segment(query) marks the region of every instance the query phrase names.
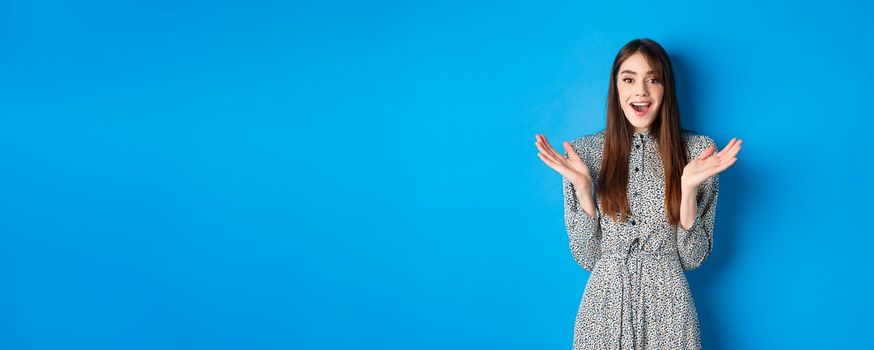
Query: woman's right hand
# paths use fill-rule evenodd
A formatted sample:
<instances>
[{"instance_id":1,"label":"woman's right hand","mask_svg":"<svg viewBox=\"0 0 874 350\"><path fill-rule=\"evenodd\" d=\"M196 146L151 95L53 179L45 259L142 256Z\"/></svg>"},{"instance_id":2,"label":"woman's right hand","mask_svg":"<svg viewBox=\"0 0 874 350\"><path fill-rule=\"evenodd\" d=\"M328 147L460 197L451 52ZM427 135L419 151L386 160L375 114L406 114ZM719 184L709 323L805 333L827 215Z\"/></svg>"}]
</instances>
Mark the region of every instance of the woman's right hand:
<instances>
[{"instance_id":1,"label":"woman's right hand","mask_svg":"<svg viewBox=\"0 0 874 350\"><path fill-rule=\"evenodd\" d=\"M557 152L549 143L544 135L540 134L535 134L536 141L535 144L539 150L538 157L548 166L555 170L570 181L573 185L583 188L588 188L591 183L591 176L588 168L573 148L570 142L564 141L563 146L569 158L566 158Z\"/></svg>"}]
</instances>

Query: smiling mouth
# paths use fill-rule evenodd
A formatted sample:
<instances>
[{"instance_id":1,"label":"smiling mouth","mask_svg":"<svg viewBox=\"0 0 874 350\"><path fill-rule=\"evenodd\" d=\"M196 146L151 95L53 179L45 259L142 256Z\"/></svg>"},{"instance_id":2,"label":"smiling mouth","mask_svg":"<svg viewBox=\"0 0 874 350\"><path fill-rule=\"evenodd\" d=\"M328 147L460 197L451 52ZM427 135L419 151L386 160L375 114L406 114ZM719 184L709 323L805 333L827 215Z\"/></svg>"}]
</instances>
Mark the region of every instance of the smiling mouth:
<instances>
[{"instance_id":1,"label":"smiling mouth","mask_svg":"<svg viewBox=\"0 0 874 350\"><path fill-rule=\"evenodd\" d=\"M637 112L639 112L636 114L645 114L650 108L652 104L647 102L648 103L631 103L632 108Z\"/></svg>"}]
</instances>

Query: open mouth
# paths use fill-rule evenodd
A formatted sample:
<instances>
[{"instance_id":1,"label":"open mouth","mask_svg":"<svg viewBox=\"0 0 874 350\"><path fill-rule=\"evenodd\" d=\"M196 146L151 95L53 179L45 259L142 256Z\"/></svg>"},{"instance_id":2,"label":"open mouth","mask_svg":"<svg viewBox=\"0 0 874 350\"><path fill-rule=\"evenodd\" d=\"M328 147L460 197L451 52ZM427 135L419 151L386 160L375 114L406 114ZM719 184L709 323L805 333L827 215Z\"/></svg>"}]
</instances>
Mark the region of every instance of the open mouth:
<instances>
[{"instance_id":1,"label":"open mouth","mask_svg":"<svg viewBox=\"0 0 874 350\"><path fill-rule=\"evenodd\" d=\"M642 116L646 114L649 110L650 109L652 104L648 102L632 102L631 105L632 107L635 111L637 115Z\"/></svg>"}]
</instances>

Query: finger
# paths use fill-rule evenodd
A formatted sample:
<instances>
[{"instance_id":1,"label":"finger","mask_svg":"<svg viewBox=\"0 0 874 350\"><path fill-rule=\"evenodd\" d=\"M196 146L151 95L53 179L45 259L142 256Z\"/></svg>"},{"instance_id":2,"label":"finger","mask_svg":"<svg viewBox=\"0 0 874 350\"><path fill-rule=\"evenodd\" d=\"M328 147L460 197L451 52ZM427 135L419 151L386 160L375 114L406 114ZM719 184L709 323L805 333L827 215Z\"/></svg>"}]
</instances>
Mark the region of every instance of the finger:
<instances>
[{"instance_id":1,"label":"finger","mask_svg":"<svg viewBox=\"0 0 874 350\"><path fill-rule=\"evenodd\" d=\"M550 148L548 148L551 153L553 157L558 158L567 159L562 155L554 148L548 143L545 136L543 136L544 140L549 147Z\"/></svg>"},{"instance_id":2,"label":"finger","mask_svg":"<svg viewBox=\"0 0 874 350\"><path fill-rule=\"evenodd\" d=\"M545 154L547 154L550 152L546 149L546 145L541 141L539 140L535 142L535 144L539 151Z\"/></svg>"},{"instance_id":3,"label":"finger","mask_svg":"<svg viewBox=\"0 0 874 350\"><path fill-rule=\"evenodd\" d=\"M566 166L566 159L560 155L548 143L544 143L545 139L544 137L544 141L541 141L540 146L542 155L558 166Z\"/></svg>"},{"instance_id":4,"label":"finger","mask_svg":"<svg viewBox=\"0 0 874 350\"><path fill-rule=\"evenodd\" d=\"M742 140L735 138L733 138L731 142L727 145L726 146L720 154L720 155L724 155L726 157L731 157L737 154L738 150L739 151Z\"/></svg>"},{"instance_id":5,"label":"finger","mask_svg":"<svg viewBox=\"0 0 874 350\"><path fill-rule=\"evenodd\" d=\"M550 159L554 162L558 164L563 164L565 158L558 154L554 149L543 136L543 139L540 144L541 150L544 156Z\"/></svg>"},{"instance_id":6,"label":"finger","mask_svg":"<svg viewBox=\"0 0 874 350\"><path fill-rule=\"evenodd\" d=\"M542 134L541 136L540 134L538 142L536 144L538 148L543 154L543 155L548 157L555 161L559 161L560 156L556 156L557 152L554 151L551 146Z\"/></svg>"},{"instance_id":7,"label":"finger","mask_svg":"<svg viewBox=\"0 0 874 350\"><path fill-rule=\"evenodd\" d=\"M737 161L737 158L733 157L731 158L726 158L728 159L724 162L713 168L715 172L713 173L716 174L720 173L732 165Z\"/></svg>"},{"instance_id":8,"label":"finger","mask_svg":"<svg viewBox=\"0 0 874 350\"><path fill-rule=\"evenodd\" d=\"M566 164L569 158L564 155L565 154L559 153L557 149L550 147L549 150L551 152L550 155L557 161L563 163L561 164Z\"/></svg>"},{"instance_id":9,"label":"finger","mask_svg":"<svg viewBox=\"0 0 874 350\"><path fill-rule=\"evenodd\" d=\"M720 158L729 159L736 156L739 151L740 151L741 147L742 140L737 140L730 145L732 146L728 146L720 152L719 156Z\"/></svg>"},{"instance_id":10,"label":"finger","mask_svg":"<svg viewBox=\"0 0 874 350\"><path fill-rule=\"evenodd\" d=\"M725 155L728 157L735 157L741 149L742 140L738 140L733 146L732 150L728 153Z\"/></svg>"},{"instance_id":11,"label":"finger","mask_svg":"<svg viewBox=\"0 0 874 350\"><path fill-rule=\"evenodd\" d=\"M711 162L712 166L717 167L721 167L730 162L732 162L732 158L736 158L734 156L739 148L739 146L733 146L733 153L725 154L719 154L706 160Z\"/></svg>"},{"instance_id":12,"label":"finger","mask_svg":"<svg viewBox=\"0 0 874 350\"><path fill-rule=\"evenodd\" d=\"M538 152L537 155L545 164L551 167L555 166L554 161L553 161L547 157L542 154L544 153Z\"/></svg>"},{"instance_id":13,"label":"finger","mask_svg":"<svg viewBox=\"0 0 874 350\"><path fill-rule=\"evenodd\" d=\"M733 165L737 160L737 158L735 157L731 157L729 161L722 165L720 167L719 171L721 172Z\"/></svg>"},{"instance_id":14,"label":"finger","mask_svg":"<svg viewBox=\"0 0 874 350\"><path fill-rule=\"evenodd\" d=\"M548 155L551 153L548 149L552 147L548 144L548 140L547 142L544 135L538 134L537 137L537 142L535 143L538 147L539 150L545 154L543 155Z\"/></svg>"},{"instance_id":15,"label":"finger","mask_svg":"<svg viewBox=\"0 0 874 350\"><path fill-rule=\"evenodd\" d=\"M565 150L568 155L570 159L578 160L580 159L579 155L578 155L570 142L565 141L563 144L564 144Z\"/></svg>"},{"instance_id":16,"label":"finger","mask_svg":"<svg viewBox=\"0 0 874 350\"><path fill-rule=\"evenodd\" d=\"M735 138L732 138L726 145L726 146L722 148L722 150L718 152L719 157L720 156L725 154L731 147L734 143L735 142Z\"/></svg>"},{"instance_id":17,"label":"finger","mask_svg":"<svg viewBox=\"0 0 874 350\"><path fill-rule=\"evenodd\" d=\"M698 159L705 160L709 158L711 154L715 151L715 146L711 145L710 145L696 158Z\"/></svg>"},{"instance_id":18,"label":"finger","mask_svg":"<svg viewBox=\"0 0 874 350\"><path fill-rule=\"evenodd\" d=\"M721 149L723 150L719 152L719 156L725 154L728 150L732 149L731 148L737 140L738 139L734 137L733 136L729 142Z\"/></svg>"},{"instance_id":19,"label":"finger","mask_svg":"<svg viewBox=\"0 0 874 350\"><path fill-rule=\"evenodd\" d=\"M537 153L537 156L548 166L554 170L559 171L560 167L560 165L555 163L555 162L547 157L543 154L541 153Z\"/></svg>"},{"instance_id":20,"label":"finger","mask_svg":"<svg viewBox=\"0 0 874 350\"><path fill-rule=\"evenodd\" d=\"M700 160L701 164L701 168L709 177L717 173L718 173L718 169L724 165L729 159L729 158L719 155L715 155L715 156Z\"/></svg>"}]
</instances>

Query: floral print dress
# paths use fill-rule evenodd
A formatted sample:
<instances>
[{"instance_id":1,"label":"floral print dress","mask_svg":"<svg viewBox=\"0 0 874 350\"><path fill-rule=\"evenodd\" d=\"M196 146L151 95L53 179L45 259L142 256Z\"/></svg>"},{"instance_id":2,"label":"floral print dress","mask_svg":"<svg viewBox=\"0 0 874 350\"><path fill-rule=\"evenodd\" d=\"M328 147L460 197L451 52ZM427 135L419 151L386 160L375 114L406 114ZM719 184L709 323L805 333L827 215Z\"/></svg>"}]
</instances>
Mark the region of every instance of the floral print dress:
<instances>
[{"instance_id":1,"label":"floral print dress","mask_svg":"<svg viewBox=\"0 0 874 350\"><path fill-rule=\"evenodd\" d=\"M718 175L710 177L697 187L697 211L693 225L687 231L679 225L668 225L664 202L665 179L656 137L649 131L633 133L629 169L628 201L632 216L625 222L616 222L600 213L600 201L595 197L596 215L592 218L580 208L573 184L563 178L565 220L572 256L583 269L590 272L575 321L573 349L701 349L698 315L685 273L700 266L711 253L718 186ZM595 195L604 145L605 129L570 141L573 147L589 169L593 179L591 193ZM689 161L698 156L709 146L715 144L712 138L683 129L681 133Z\"/></svg>"}]
</instances>

